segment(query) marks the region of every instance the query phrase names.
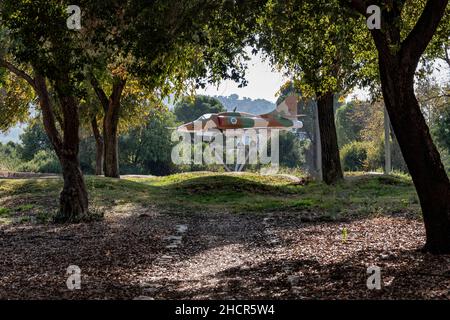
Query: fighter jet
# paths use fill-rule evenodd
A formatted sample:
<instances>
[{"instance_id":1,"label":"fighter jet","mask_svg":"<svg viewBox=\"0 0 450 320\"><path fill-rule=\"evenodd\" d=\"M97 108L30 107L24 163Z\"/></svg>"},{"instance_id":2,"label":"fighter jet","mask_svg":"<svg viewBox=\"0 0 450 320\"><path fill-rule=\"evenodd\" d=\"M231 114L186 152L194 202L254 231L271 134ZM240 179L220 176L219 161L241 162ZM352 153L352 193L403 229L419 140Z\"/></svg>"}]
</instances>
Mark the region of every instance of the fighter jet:
<instances>
[{"instance_id":1,"label":"fighter jet","mask_svg":"<svg viewBox=\"0 0 450 320\"><path fill-rule=\"evenodd\" d=\"M179 126L176 130L180 132L203 133L213 130L218 130L224 133L226 130L239 129L274 129L283 130L298 129L303 127L303 123L297 119L300 115L296 115L297 107L297 97L293 96L289 96L282 102L271 112L266 114L258 115L242 112L223 112L215 114L205 114L196 120Z\"/></svg>"}]
</instances>

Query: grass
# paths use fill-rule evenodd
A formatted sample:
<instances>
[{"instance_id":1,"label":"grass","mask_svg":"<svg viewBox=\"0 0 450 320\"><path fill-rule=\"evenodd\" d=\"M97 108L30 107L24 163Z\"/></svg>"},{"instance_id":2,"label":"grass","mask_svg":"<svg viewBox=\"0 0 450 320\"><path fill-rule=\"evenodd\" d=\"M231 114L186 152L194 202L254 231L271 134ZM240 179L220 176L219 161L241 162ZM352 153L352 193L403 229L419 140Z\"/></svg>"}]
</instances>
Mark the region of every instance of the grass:
<instances>
[{"instance_id":1,"label":"grass","mask_svg":"<svg viewBox=\"0 0 450 320\"><path fill-rule=\"evenodd\" d=\"M10 209L2 207L0 207L0 217L2 217L9 216L10 212Z\"/></svg>"},{"instance_id":2,"label":"grass","mask_svg":"<svg viewBox=\"0 0 450 320\"><path fill-rule=\"evenodd\" d=\"M404 175L396 174L390 176L355 173L349 174L345 180L335 186L328 186L321 183L311 181L305 185L296 184L286 177L274 176L266 176L250 173L237 174L200 172L179 174L163 177L113 179L90 176L86 176L86 184L89 192L91 208L114 213L118 206L128 205L146 207L152 206L163 212L170 214L188 214L198 212L229 212L237 214L274 212L313 213L326 218L358 217L385 214L420 214L420 208L415 191L410 178ZM28 221L26 217L34 215L36 221L46 223L51 220L51 213L57 209L59 193L63 182L59 177L50 179L0 179L0 216L2 223L18 215L21 221Z\"/></svg>"}]
</instances>

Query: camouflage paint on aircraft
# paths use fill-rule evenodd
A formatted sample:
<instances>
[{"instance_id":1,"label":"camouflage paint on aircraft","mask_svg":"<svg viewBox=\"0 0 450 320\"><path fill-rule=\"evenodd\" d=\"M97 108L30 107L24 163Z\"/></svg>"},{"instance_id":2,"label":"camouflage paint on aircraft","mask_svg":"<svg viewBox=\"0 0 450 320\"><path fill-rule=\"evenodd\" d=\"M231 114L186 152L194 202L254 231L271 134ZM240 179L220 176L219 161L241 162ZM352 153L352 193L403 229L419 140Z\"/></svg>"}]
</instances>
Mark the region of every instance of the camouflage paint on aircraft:
<instances>
[{"instance_id":1,"label":"camouflage paint on aircraft","mask_svg":"<svg viewBox=\"0 0 450 320\"><path fill-rule=\"evenodd\" d=\"M274 129L285 130L303 128L303 123L297 119L297 98L294 96L290 96L277 106L275 110L267 114L257 115L241 112L224 112L216 114L205 114L196 120L177 127L177 131L184 132L194 132L214 130L219 130L221 131L233 129Z\"/></svg>"}]
</instances>

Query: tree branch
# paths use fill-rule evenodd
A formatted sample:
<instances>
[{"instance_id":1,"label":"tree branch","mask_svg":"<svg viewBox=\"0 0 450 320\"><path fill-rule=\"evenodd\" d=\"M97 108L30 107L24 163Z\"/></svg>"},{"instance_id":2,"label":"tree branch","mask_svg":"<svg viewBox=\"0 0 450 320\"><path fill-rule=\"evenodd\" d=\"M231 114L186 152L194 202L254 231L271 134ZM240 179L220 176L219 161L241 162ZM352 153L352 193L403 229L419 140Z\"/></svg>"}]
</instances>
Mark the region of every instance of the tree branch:
<instances>
[{"instance_id":1,"label":"tree branch","mask_svg":"<svg viewBox=\"0 0 450 320\"><path fill-rule=\"evenodd\" d=\"M103 143L103 139L100 132L97 122L97 118L95 114L91 119L91 125L94 137L97 143Z\"/></svg>"},{"instance_id":2,"label":"tree branch","mask_svg":"<svg viewBox=\"0 0 450 320\"><path fill-rule=\"evenodd\" d=\"M450 45L445 45L444 48L444 55L443 59L448 65L450 68Z\"/></svg>"},{"instance_id":3,"label":"tree branch","mask_svg":"<svg viewBox=\"0 0 450 320\"><path fill-rule=\"evenodd\" d=\"M106 94L99 83L95 76L91 74L90 77L90 82L98 98L99 99L105 113L107 112L109 104L109 100Z\"/></svg>"},{"instance_id":4,"label":"tree branch","mask_svg":"<svg viewBox=\"0 0 450 320\"><path fill-rule=\"evenodd\" d=\"M36 91L39 97L39 103L42 111L44 127L51 142L59 157L62 147L62 140L58 130L56 127L55 119L50 100L46 83L44 77L40 75L36 75L35 84L36 82Z\"/></svg>"},{"instance_id":5,"label":"tree branch","mask_svg":"<svg viewBox=\"0 0 450 320\"><path fill-rule=\"evenodd\" d=\"M112 92L110 99L112 99L112 101L120 101L121 96L126 84L127 79L114 79L114 82Z\"/></svg>"},{"instance_id":6,"label":"tree branch","mask_svg":"<svg viewBox=\"0 0 450 320\"><path fill-rule=\"evenodd\" d=\"M120 77L115 77L113 80L113 86L111 95L109 99L110 105L109 104L109 109L107 113L105 111L105 117L106 117L110 119L115 123L118 121L121 104L121 97L126 84L127 79L118 78Z\"/></svg>"},{"instance_id":7,"label":"tree branch","mask_svg":"<svg viewBox=\"0 0 450 320\"><path fill-rule=\"evenodd\" d=\"M418 62L423 53L426 49L437 29L444 15L449 0L428 0L422 13L418 21L410 33L404 41L401 48L401 51L404 56L410 60Z\"/></svg>"},{"instance_id":8,"label":"tree branch","mask_svg":"<svg viewBox=\"0 0 450 320\"><path fill-rule=\"evenodd\" d=\"M368 15L367 14L366 11L367 10L367 6L364 0L341 0L341 5L346 6L346 7L354 10L364 16Z\"/></svg>"},{"instance_id":9,"label":"tree branch","mask_svg":"<svg viewBox=\"0 0 450 320\"><path fill-rule=\"evenodd\" d=\"M36 84L34 79L24 71L19 69L12 64L6 61L7 60L0 59L0 67L3 67L7 69L11 72L15 74L17 76L27 81L35 90L37 89Z\"/></svg>"},{"instance_id":10,"label":"tree branch","mask_svg":"<svg viewBox=\"0 0 450 320\"><path fill-rule=\"evenodd\" d=\"M375 29L370 30L373 39L380 55L384 55L386 56L390 54L390 52L386 37L381 30ZM369 15L367 12L368 5L365 0L340 0L341 5L357 12L368 19Z\"/></svg>"}]
</instances>

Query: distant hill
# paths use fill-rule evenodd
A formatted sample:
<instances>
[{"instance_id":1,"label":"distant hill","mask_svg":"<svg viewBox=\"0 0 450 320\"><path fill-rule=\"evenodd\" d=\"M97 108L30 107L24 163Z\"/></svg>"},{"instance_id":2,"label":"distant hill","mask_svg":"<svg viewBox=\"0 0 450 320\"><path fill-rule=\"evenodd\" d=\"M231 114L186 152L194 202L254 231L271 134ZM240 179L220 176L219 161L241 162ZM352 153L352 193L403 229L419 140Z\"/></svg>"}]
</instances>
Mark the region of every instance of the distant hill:
<instances>
[{"instance_id":1,"label":"distant hill","mask_svg":"<svg viewBox=\"0 0 450 320\"><path fill-rule=\"evenodd\" d=\"M228 111L233 111L235 107L237 111L242 112L246 112L256 114L262 114L270 112L275 109L275 104L271 102L264 99L259 99L253 100L244 96L241 100L237 94L233 94L229 96L214 96L214 98L218 99L224 106Z\"/></svg>"}]
</instances>

